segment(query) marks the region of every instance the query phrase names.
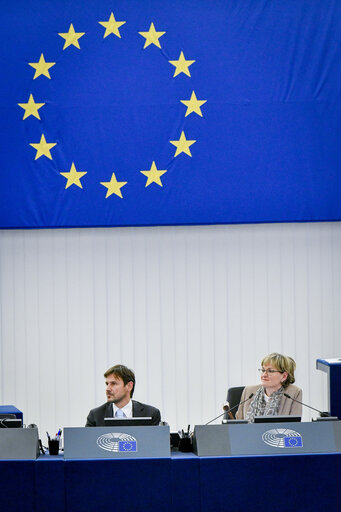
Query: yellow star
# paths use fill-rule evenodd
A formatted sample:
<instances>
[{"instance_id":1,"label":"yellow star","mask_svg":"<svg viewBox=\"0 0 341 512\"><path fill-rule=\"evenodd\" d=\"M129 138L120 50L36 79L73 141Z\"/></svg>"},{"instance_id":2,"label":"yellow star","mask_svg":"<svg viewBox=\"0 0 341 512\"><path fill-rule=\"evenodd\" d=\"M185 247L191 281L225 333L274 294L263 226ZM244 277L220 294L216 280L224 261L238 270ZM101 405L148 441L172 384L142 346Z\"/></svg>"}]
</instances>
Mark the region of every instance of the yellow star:
<instances>
[{"instance_id":1,"label":"yellow star","mask_svg":"<svg viewBox=\"0 0 341 512\"><path fill-rule=\"evenodd\" d=\"M181 51L180 55L178 60L168 62L172 64L176 68L173 77L174 77L182 73L186 74L187 76L191 76L188 68L191 65L196 61L194 60L186 60L184 56L183 51Z\"/></svg>"},{"instance_id":2,"label":"yellow star","mask_svg":"<svg viewBox=\"0 0 341 512\"><path fill-rule=\"evenodd\" d=\"M84 35L86 33L76 33L74 29L73 24L70 24L70 27L68 33L58 33L61 37L65 39L65 43L63 49L64 50L68 47L72 45L80 49L80 45L79 44L78 39Z\"/></svg>"},{"instance_id":3,"label":"yellow star","mask_svg":"<svg viewBox=\"0 0 341 512\"><path fill-rule=\"evenodd\" d=\"M33 78L34 79L35 79L41 75L43 75L50 79L51 79L51 77L49 73L49 69L57 63L53 62L46 62L43 53L42 53L38 62L36 63L27 63L36 70L35 74Z\"/></svg>"},{"instance_id":4,"label":"yellow star","mask_svg":"<svg viewBox=\"0 0 341 512\"><path fill-rule=\"evenodd\" d=\"M187 110L185 116L185 117L192 113L193 112L197 114L202 117L203 116L200 106L207 102L207 100L198 100L196 96L194 91L193 91L190 99L188 100L180 100L183 104L187 106Z\"/></svg>"},{"instance_id":5,"label":"yellow star","mask_svg":"<svg viewBox=\"0 0 341 512\"><path fill-rule=\"evenodd\" d=\"M151 24L148 32L139 32L140 35L146 39L144 46L144 49L150 45L153 44L159 48L161 49L161 44L160 46L159 38L167 32L156 32L155 27L153 21Z\"/></svg>"},{"instance_id":6,"label":"yellow star","mask_svg":"<svg viewBox=\"0 0 341 512\"><path fill-rule=\"evenodd\" d=\"M105 39L108 35L113 34L120 38L121 38L121 36L119 30L118 30L120 26L124 25L127 21L116 21L113 13L111 13L109 20L105 22L97 22L106 28L105 35L104 33L104 37Z\"/></svg>"},{"instance_id":7,"label":"yellow star","mask_svg":"<svg viewBox=\"0 0 341 512\"><path fill-rule=\"evenodd\" d=\"M39 143L30 143L30 144L33 148L37 150L36 157L35 155L35 160L44 155L45 156L52 160L51 154L50 153L50 149L56 145L56 143L47 143L44 134L42 134L41 138Z\"/></svg>"},{"instance_id":8,"label":"yellow star","mask_svg":"<svg viewBox=\"0 0 341 512\"><path fill-rule=\"evenodd\" d=\"M196 140L187 140L183 130L182 132L179 140L170 141L170 143L174 145L177 149L175 153L174 157L178 156L179 154L183 152L190 156L192 156L189 147L190 146L196 142Z\"/></svg>"},{"instance_id":9,"label":"yellow star","mask_svg":"<svg viewBox=\"0 0 341 512\"><path fill-rule=\"evenodd\" d=\"M113 194L117 195L121 198L123 198L122 194L120 189L128 183L126 182L118 182L116 178L115 173L112 173L112 176L110 182L101 182L99 183L108 189L105 198L107 198Z\"/></svg>"},{"instance_id":10,"label":"yellow star","mask_svg":"<svg viewBox=\"0 0 341 512\"><path fill-rule=\"evenodd\" d=\"M35 103L34 99L32 94L31 93L29 99L27 103L18 103L19 106L25 110L24 117L23 115L23 120L24 120L31 115L35 117L40 120L41 119L39 115L38 110L46 103Z\"/></svg>"},{"instance_id":11,"label":"yellow star","mask_svg":"<svg viewBox=\"0 0 341 512\"><path fill-rule=\"evenodd\" d=\"M80 188L83 188L81 183L80 180L87 172L77 172L76 168L73 161L69 172L60 172L61 175L67 179L67 183L66 184L65 189L69 188L70 186L74 184Z\"/></svg>"},{"instance_id":12,"label":"yellow star","mask_svg":"<svg viewBox=\"0 0 341 512\"><path fill-rule=\"evenodd\" d=\"M149 186L153 182L157 184L162 187L163 187L160 177L168 171L166 170L158 170L156 166L155 161L153 161L150 170L147 170L139 171L143 174L148 177L145 187Z\"/></svg>"}]
</instances>

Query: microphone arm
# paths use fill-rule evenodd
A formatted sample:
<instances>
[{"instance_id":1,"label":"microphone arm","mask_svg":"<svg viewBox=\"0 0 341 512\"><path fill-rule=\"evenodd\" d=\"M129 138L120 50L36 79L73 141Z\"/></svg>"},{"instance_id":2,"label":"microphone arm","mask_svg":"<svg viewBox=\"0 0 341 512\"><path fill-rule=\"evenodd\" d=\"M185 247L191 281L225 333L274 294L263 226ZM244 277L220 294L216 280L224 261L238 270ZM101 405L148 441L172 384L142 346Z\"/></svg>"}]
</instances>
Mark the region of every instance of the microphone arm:
<instances>
[{"instance_id":1,"label":"microphone arm","mask_svg":"<svg viewBox=\"0 0 341 512\"><path fill-rule=\"evenodd\" d=\"M292 397L288 394L287 393L283 393L284 396L296 402L317 412L322 416L320 417L330 417L331 415L331 414L327 412L323 412L315 408L300 401Z\"/></svg>"},{"instance_id":2,"label":"microphone arm","mask_svg":"<svg viewBox=\"0 0 341 512\"><path fill-rule=\"evenodd\" d=\"M231 408L230 411L231 412L236 409L241 405L248 401L249 400L254 396L254 393L251 393L248 398L240 402L236 405Z\"/></svg>"},{"instance_id":3,"label":"microphone arm","mask_svg":"<svg viewBox=\"0 0 341 512\"><path fill-rule=\"evenodd\" d=\"M224 415L226 411L224 411L224 412L216 417L205 424L206 425L208 425L218 419Z\"/></svg>"},{"instance_id":4,"label":"microphone arm","mask_svg":"<svg viewBox=\"0 0 341 512\"><path fill-rule=\"evenodd\" d=\"M251 393L249 397L246 399L240 402L236 405L230 409L229 408L229 412L230 412L237 408L241 405L248 401L249 400L254 396L254 393ZM211 423L224 415L226 411L224 411L224 412L208 422L204 425L208 425Z\"/></svg>"}]
</instances>

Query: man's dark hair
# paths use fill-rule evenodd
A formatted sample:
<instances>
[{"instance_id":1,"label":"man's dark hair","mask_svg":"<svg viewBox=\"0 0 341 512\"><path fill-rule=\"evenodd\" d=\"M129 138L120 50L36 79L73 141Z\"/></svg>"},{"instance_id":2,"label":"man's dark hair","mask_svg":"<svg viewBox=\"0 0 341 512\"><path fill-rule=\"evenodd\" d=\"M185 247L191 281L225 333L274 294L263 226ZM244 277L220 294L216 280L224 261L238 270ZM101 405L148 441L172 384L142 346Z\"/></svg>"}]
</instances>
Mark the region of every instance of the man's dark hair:
<instances>
[{"instance_id":1,"label":"man's dark hair","mask_svg":"<svg viewBox=\"0 0 341 512\"><path fill-rule=\"evenodd\" d=\"M133 386L131 391L130 393L130 397L132 397L134 392L135 384L135 376L134 372L125 366L120 364L114 366L110 368L103 374L106 379L109 375L113 374L117 377L123 380L124 385L128 384L128 382L133 382Z\"/></svg>"}]
</instances>

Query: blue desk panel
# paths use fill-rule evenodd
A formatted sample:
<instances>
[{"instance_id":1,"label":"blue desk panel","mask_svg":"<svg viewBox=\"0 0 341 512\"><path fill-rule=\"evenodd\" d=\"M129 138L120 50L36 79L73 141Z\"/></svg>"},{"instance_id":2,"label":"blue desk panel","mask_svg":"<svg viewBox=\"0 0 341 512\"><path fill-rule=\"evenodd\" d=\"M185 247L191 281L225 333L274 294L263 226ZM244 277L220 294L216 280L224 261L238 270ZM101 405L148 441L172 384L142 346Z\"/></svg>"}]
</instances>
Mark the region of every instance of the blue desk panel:
<instances>
[{"instance_id":1,"label":"blue desk panel","mask_svg":"<svg viewBox=\"0 0 341 512\"><path fill-rule=\"evenodd\" d=\"M19 460L13 461L3 460L0 463L0 507L1 511L20 512L36 512L35 503L36 502L35 495L36 484L35 477L35 468L36 460Z\"/></svg>"},{"instance_id":2,"label":"blue desk panel","mask_svg":"<svg viewBox=\"0 0 341 512\"><path fill-rule=\"evenodd\" d=\"M36 496L35 494L36 506L36 512L62 512L66 511L65 504L64 465L64 459L62 455L54 456L45 455L38 458L35 464Z\"/></svg>"},{"instance_id":3,"label":"blue desk panel","mask_svg":"<svg viewBox=\"0 0 341 512\"><path fill-rule=\"evenodd\" d=\"M65 460L65 486L66 510L71 512L95 512L113 507L121 512L140 512L144 510L150 512L171 512L171 459L157 459L101 460L96 459L80 460Z\"/></svg>"},{"instance_id":4,"label":"blue desk panel","mask_svg":"<svg viewBox=\"0 0 341 512\"><path fill-rule=\"evenodd\" d=\"M339 492L341 484L341 454L254 456L219 458L208 457L200 459L200 478L202 511L209 512L225 512L229 510L244 512L249 511L271 512L282 509L303 512L322 511L339 512L341 508L341 500Z\"/></svg>"},{"instance_id":5,"label":"blue desk panel","mask_svg":"<svg viewBox=\"0 0 341 512\"><path fill-rule=\"evenodd\" d=\"M172 507L171 512L199 512L201 507L200 502L200 475L199 471L200 467L200 459L192 453L187 453L176 452L172 453L171 468Z\"/></svg>"},{"instance_id":6,"label":"blue desk panel","mask_svg":"<svg viewBox=\"0 0 341 512\"><path fill-rule=\"evenodd\" d=\"M80 460L64 461L62 457L43 456L35 461L0 461L0 498L1 510L15 512L95 512L112 508L121 512L221 512L232 511L273 512L280 508L302 512L320 510L339 512L341 502L339 492L341 485L341 454L286 455L215 457L199 458L192 454L175 454L170 459ZM120 506L115 502L120 496Z\"/></svg>"}]
</instances>

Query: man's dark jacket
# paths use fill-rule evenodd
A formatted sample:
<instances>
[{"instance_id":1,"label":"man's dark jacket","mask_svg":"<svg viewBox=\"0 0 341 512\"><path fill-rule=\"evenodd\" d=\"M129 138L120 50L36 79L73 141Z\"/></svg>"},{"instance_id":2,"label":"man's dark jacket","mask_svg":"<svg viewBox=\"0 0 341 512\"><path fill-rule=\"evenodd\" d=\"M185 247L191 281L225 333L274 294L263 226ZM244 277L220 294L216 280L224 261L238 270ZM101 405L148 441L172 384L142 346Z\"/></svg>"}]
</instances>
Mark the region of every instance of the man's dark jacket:
<instances>
[{"instance_id":1,"label":"man's dark jacket","mask_svg":"<svg viewBox=\"0 0 341 512\"><path fill-rule=\"evenodd\" d=\"M105 426L104 418L113 417L113 409L112 402L108 402L98 407L93 409L89 413L87 418L86 427ZM133 417L152 417L154 426L160 424L161 418L160 411L156 408L152 406L144 404L134 400L132 400L132 413Z\"/></svg>"}]
</instances>

